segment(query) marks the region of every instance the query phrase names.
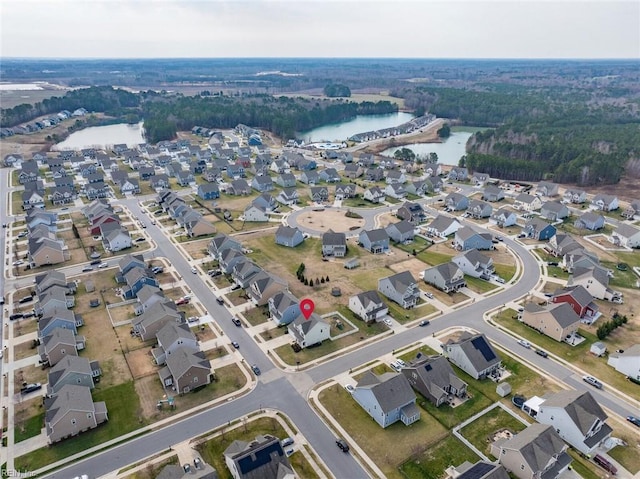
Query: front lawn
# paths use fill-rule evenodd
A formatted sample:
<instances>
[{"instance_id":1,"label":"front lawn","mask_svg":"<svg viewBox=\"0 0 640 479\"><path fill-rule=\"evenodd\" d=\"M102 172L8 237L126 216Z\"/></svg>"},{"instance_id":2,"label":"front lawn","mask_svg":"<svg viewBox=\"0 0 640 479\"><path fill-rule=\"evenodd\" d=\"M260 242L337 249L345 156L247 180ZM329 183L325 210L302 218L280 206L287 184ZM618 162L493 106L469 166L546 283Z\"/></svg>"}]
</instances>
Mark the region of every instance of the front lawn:
<instances>
[{"instance_id":1,"label":"front lawn","mask_svg":"<svg viewBox=\"0 0 640 479\"><path fill-rule=\"evenodd\" d=\"M637 436L634 438L626 438L629 445L627 446L616 446L607 453L634 475L640 471L640 455L638 452L637 447L634 447L638 440Z\"/></svg>"},{"instance_id":2,"label":"front lawn","mask_svg":"<svg viewBox=\"0 0 640 479\"><path fill-rule=\"evenodd\" d=\"M433 445L426 450L419 454L414 455L408 460L399 466L399 471L405 479L441 479L444 475L444 471L450 466L458 466L466 461L473 463L477 462L480 458L453 435L449 435Z\"/></svg>"},{"instance_id":3,"label":"front lawn","mask_svg":"<svg viewBox=\"0 0 640 479\"><path fill-rule=\"evenodd\" d=\"M42 429L44 425L44 417L45 413L42 412L23 421L22 425L14 427L14 442L17 443L36 436L40 434Z\"/></svg>"},{"instance_id":4,"label":"front lawn","mask_svg":"<svg viewBox=\"0 0 640 479\"><path fill-rule=\"evenodd\" d=\"M491 283L482 279L469 276L465 274L465 280L469 289L479 294L483 294L497 289L498 286Z\"/></svg>"}]
</instances>

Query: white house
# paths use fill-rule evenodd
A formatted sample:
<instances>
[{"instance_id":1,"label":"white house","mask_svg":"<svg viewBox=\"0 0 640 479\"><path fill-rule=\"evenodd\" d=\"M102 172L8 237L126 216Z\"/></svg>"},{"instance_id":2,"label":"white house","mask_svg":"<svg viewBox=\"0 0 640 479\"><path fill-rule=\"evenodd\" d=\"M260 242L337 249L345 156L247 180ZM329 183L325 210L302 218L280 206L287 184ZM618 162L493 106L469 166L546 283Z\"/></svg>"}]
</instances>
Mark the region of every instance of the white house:
<instances>
[{"instance_id":1,"label":"white house","mask_svg":"<svg viewBox=\"0 0 640 479\"><path fill-rule=\"evenodd\" d=\"M640 229L632 225L624 223L619 223L615 230L611 233L611 241L614 245L621 246L628 248L640 248Z\"/></svg>"},{"instance_id":2,"label":"white house","mask_svg":"<svg viewBox=\"0 0 640 479\"><path fill-rule=\"evenodd\" d=\"M350 297L349 302L349 309L366 322L375 322L384 318L388 313L388 308L386 304L375 290L370 290Z\"/></svg>"},{"instance_id":3,"label":"white house","mask_svg":"<svg viewBox=\"0 0 640 479\"><path fill-rule=\"evenodd\" d=\"M617 371L634 380L640 380L640 344L635 344L622 352L610 353L608 361L608 365L612 366Z\"/></svg>"},{"instance_id":4,"label":"white house","mask_svg":"<svg viewBox=\"0 0 640 479\"><path fill-rule=\"evenodd\" d=\"M301 348L304 348L318 344L330 338L330 325L318 315L314 313L307 319L300 313L297 318L287 326L290 335Z\"/></svg>"}]
</instances>

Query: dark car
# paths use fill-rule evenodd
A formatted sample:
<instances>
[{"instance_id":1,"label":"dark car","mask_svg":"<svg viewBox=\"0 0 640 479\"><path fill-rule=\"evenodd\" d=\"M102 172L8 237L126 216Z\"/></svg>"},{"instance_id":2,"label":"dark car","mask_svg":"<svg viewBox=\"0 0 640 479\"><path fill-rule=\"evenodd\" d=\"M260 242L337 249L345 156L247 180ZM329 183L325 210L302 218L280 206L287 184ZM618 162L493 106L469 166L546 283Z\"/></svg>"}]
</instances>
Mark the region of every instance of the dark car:
<instances>
[{"instance_id":1,"label":"dark car","mask_svg":"<svg viewBox=\"0 0 640 479\"><path fill-rule=\"evenodd\" d=\"M32 301L33 299L33 297L31 296L27 296L25 297L20 299L18 302L22 304L22 303L26 303Z\"/></svg>"},{"instance_id":2,"label":"dark car","mask_svg":"<svg viewBox=\"0 0 640 479\"><path fill-rule=\"evenodd\" d=\"M261 372L257 365L255 365L255 364L251 366L251 368L255 375L258 376L262 373Z\"/></svg>"},{"instance_id":3,"label":"dark car","mask_svg":"<svg viewBox=\"0 0 640 479\"><path fill-rule=\"evenodd\" d=\"M632 416L627 416L626 419L633 424L638 427L640 427L640 418L639 418Z\"/></svg>"},{"instance_id":4,"label":"dark car","mask_svg":"<svg viewBox=\"0 0 640 479\"><path fill-rule=\"evenodd\" d=\"M430 321L428 320L422 320L421 322L420 320L419 326L424 327L429 325L430 323Z\"/></svg>"},{"instance_id":5,"label":"dark car","mask_svg":"<svg viewBox=\"0 0 640 479\"><path fill-rule=\"evenodd\" d=\"M233 316L232 321L237 327L241 327L242 325L241 321L236 317L234 317Z\"/></svg>"},{"instance_id":6,"label":"dark car","mask_svg":"<svg viewBox=\"0 0 640 479\"><path fill-rule=\"evenodd\" d=\"M535 352L542 357L546 358L548 357L548 353L546 351L539 349L538 348Z\"/></svg>"},{"instance_id":7,"label":"dark car","mask_svg":"<svg viewBox=\"0 0 640 479\"><path fill-rule=\"evenodd\" d=\"M22 387L21 390L21 394L25 394L36 391L42 389L42 385L39 383L30 383L32 384L27 384Z\"/></svg>"},{"instance_id":8,"label":"dark car","mask_svg":"<svg viewBox=\"0 0 640 479\"><path fill-rule=\"evenodd\" d=\"M221 297L217 297L216 300L218 304L223 305L224 305L224 299Z\"/></svg>"},{"instance_id":9,"label":"dark car","mask_svg":"<svg viewBox=\"0 0 640 479\"><path fill-rule=\"evenodd\" d=\"M595 463L602 467L603 468L613 475L617 475L617 468L611 463L606 459L603 456L596 454L593 459Z\"/></svg>"},{"instance_id":10,"label":"dark car","mask_svg":"<svg viewBox=\"0 0 640 479\"><path fill-rule=\"evenodd\" d=\"M97 259L92 261L91 260L90 265L99 265L102 261L101 259Z\"/></svg>"},{"instance_id":11,"label":"dark car","mask_svg":"<svg viewBox=\"0 0 640 479\"><path fill-rule=\"evenodd\" d=\"M20 319L24 317L24 314L22 313L17 313L10 315L9 319L12 320Z\"/></svg>"},{"instance_id":12,"label":"dark car","mask_svg":"<svg viewBox=\"0 0 640 479\"><path fill-rule=\"evenodd\" d=\"M349 450L349 445L342 439L337 439L336 442L337 447L343 451L345 453L347 453Z\"/></svg>"}]
</instances>

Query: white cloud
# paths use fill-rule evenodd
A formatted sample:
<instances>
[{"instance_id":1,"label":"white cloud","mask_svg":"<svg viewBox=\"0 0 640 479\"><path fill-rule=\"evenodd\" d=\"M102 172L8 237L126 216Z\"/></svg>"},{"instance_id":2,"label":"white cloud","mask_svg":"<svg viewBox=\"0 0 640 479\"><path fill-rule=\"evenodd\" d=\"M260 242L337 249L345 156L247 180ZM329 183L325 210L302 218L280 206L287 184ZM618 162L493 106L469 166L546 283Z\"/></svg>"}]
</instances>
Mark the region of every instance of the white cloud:
<instances>
[{"instance_id":1,"label":"white cloud","mask_svg":"<svg viewBox=\"0 0 640 479\"><path fill-rule=\"evenodd\" d=\"M592 1L559 1L454 0L445 1L373 0L369 1L347 0L268 1L178 0L2 0L0 4L1 30L0 54L4 56L59 57L389 57L528 58L532 57L581 58L640 58L640 2L608 0Z\"/></svg>"}]
</instances>

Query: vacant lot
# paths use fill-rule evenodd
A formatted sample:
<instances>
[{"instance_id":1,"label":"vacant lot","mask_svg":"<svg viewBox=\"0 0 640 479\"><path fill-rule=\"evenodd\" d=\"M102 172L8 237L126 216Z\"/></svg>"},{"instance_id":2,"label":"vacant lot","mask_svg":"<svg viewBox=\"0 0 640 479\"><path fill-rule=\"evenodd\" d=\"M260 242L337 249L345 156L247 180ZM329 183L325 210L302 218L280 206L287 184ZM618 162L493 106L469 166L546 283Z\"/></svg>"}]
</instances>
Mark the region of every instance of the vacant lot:
<instances>
[{"instance_id":1,"label":"vacant lot","mask_svg":"<svg viewBox=\"0 0 640 479\"><path fill-rule=\"evenodd\" d=\"M358 218L348 218L346 215L348 209L342 208L328 208L323 211L307 211L297 217L297 221L301 226L321 232L325 232L331 229L335 232L349 232L350 230L360 228L364 226L364 219Z\"/></svg>"},{"instance_id":2,"label":"vacant lot","mask_svg":"<svg viewBox=\"0 0 640 479\"><path fill-rule=\"evenodd\" d=\"M460 430L461 435L465 438L480 451L491 458L490 451L490 446L497 439L496 434L502 432L507 432L515 435L526 427L523 423L499 407L497 407L483 414L483 415Z\"/></svg>"}]
</instances>

